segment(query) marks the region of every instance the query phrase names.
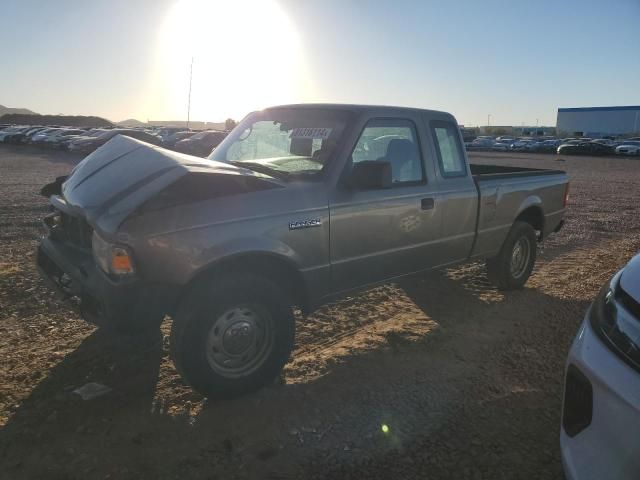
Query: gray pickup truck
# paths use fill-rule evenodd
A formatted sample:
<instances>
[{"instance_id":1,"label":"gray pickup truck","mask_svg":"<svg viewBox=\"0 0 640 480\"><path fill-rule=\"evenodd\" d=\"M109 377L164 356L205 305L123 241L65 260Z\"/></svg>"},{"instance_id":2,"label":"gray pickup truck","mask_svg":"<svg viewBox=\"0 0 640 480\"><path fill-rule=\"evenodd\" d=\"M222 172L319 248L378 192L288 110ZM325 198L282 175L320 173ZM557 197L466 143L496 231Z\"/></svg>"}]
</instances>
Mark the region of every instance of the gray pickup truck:
<instances>
[{"instance_id":1,"label":"gray pickup truck","mask_svg":"<svg viewBox=\"0 0 640 480\"><path fill-rule=\"evenodd\" d=\"M44 220L48 233L39 246L37 263L45 278L67 297L75 297L85 319L125 331L158 327L166 315L173 317L171 345L173 360L186 381L207 396L235 396L258 388L275 377L287 361L294 343L293 305L307 312L344 294L412 274L476 259L486 259L488 276L501 290L521 288L531 274L536 256L536 244L561 227L568 197L568 178L564 171L469 165L455 118L448 113L409 108L339 105L296 105L271 108L249 114L206 159L180 154L119 135L80 162L50 200L52 211Z\"/></svg>"}]
</instances>

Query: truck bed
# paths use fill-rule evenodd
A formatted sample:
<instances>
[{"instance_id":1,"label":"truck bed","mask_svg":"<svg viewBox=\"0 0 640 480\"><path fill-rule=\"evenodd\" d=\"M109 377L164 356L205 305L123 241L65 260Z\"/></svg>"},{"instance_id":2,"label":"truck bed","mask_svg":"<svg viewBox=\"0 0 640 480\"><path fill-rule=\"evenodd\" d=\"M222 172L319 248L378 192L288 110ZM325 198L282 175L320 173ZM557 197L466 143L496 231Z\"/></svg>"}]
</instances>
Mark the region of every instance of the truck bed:
<instances>
[{"instance_id":1,"label":"truck bed","mask_svg":"<svg viewBox=\"0 0 640 480\"><path fill-rule=\"evenodd\" d=\"M533 209L530 214L542 216L539 229L543 234L543 238L554 231L564 215L566 192L568 178L565 172L560 170L504 166L469 164L477 190L478 196L477 238L473 250L473 256L491 257L497 253L497 248L502 245L516 217L527 209Z\"/></svg>"},{"instance_id":2,"label":"truck bed","mask_svg":"<svg viewBox=\"0 0 640 480\"><path fill-rule=\"evenodd\" d=\"M470 164L470 169L472 174L476 180L480 181L484 179L513 178L542 175L548 175L565 174L565 172L560 170L546 169L541 169L525 167L500 166L496 165L488 165Z\"/></svg>"}]
</instances>

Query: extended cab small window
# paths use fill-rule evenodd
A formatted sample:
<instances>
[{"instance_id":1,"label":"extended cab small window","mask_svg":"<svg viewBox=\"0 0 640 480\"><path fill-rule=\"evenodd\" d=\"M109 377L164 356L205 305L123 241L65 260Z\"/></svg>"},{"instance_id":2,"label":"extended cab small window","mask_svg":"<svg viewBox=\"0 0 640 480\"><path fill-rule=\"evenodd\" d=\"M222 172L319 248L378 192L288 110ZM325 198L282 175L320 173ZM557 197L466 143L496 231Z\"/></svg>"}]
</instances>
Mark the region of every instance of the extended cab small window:
<instances>
[{"instance_id":1,"label":"extended cab small window","mask_svg":"<svg viewBox=\"0 0 640 480\"><path fill-rule=\"evenodd\" d=\"M423 182L425 179L421 156L415 127L412 121L400 119L375 119L368 122L361 135L352 153L352 160L354 164L363 161L386 161L391 164L392 174L392 180L394 184Z\"/></svg>"},{"instance_id":2,"label":"extended cab small window","mask_svg":"<svg viewBox=\"0 0 640 480\"><path fill-rule=\"evenodd\" d=\"M438 160L440 170L443 177L455 177L466 176L467 172L461 145L460 143L458 127L454 124L443 122L432 122L431 124Z\"/></svg>"}]
</instances>

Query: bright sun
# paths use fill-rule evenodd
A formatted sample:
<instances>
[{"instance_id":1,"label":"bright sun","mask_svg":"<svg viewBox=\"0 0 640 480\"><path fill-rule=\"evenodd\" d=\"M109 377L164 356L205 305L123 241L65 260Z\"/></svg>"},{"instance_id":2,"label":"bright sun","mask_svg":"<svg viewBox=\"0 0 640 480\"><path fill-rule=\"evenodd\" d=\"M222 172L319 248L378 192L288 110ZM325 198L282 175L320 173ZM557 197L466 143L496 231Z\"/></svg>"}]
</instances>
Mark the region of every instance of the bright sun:
<instances>
[{"instance_id":1,"label":"bright sun","mask_svg":"<svg viewBox=\"0 0 640 480\"><path fill-rule=\"evenodd\" d=\"M173 119L186 119L190 64L193 57L193 75L191 101L191 120L219 121L230 116L238 119L251 111L271 105L301 101L304 89L304 68L301 47L295 28L286 14L274 0L181 0L171 7L163 24L158 44L156 75L154 79L154 100L149 109L157 116Z\"/></svg>"}]
</instances>

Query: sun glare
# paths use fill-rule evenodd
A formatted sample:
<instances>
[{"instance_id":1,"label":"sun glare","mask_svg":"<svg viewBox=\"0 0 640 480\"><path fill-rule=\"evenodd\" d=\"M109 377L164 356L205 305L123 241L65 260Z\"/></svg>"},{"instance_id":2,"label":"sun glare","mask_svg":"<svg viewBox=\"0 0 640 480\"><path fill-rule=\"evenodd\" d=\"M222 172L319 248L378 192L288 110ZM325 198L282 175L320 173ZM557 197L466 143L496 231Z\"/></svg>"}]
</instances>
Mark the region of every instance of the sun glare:
<instances>
[{"instance_id":1,"label":"sun glare","mask_svg":"<svg viewBox=\"0 0 640 480\"><path fill-rule=\"evenodd\" d=\"M305 77L301 46L294 26L279 4L272 0L208 0L181 0L172 6L167 14L160 33L157 55L157 74L155 80L154 105L149 106L154 115L174 119L186 118L191 58L193 58L193 73L191 103L191 119L210 121L222 120L229 116L238 119L251 111L271 105L300 101L304 88Z\"/></svg>"}]
</instances>

